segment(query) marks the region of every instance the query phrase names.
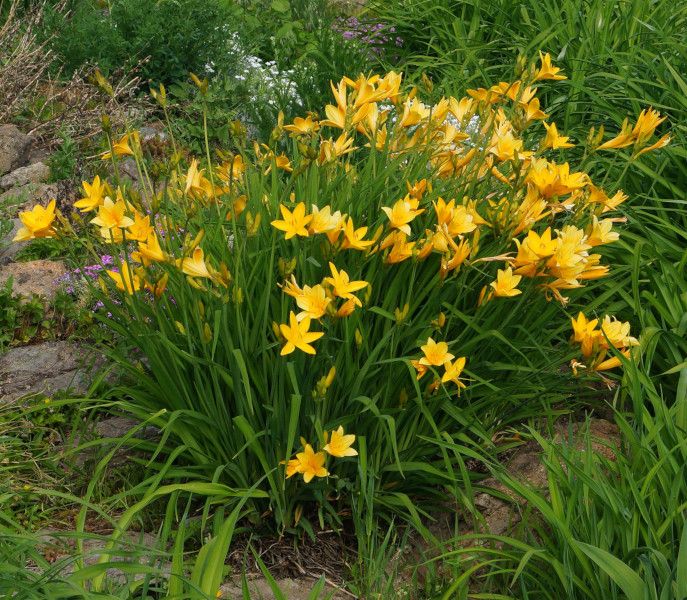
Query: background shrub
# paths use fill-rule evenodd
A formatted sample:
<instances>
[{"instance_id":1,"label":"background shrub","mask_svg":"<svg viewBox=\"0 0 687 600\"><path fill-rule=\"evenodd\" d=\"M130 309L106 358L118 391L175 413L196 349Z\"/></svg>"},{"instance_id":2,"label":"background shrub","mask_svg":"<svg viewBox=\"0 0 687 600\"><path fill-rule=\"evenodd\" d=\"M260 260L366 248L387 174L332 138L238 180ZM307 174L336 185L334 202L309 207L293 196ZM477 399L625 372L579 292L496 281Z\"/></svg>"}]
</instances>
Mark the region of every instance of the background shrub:
<instances>
[{"instance_id":1,"label":"background shrub","mask_svg":"<svg viewBox=\"0 0 687 600\"><path fill-rule=\"evenodd\" d=\"M90 0L74 0L71 6L71 16L65 21L63 13L54 11L48 22L48 33L57 33L51 43L68 75L86 64L97 64L105 74L120 68L128 69L149 57L140 69L144 80L165 84L188 77L189 71L204 73L209 66L232 62L226 51L226 40L238 13L231 3L221 0L186 1L160 0L153 2L140 2L136 0L113 0L106 9Z\"/></svg>"}]
</instances>

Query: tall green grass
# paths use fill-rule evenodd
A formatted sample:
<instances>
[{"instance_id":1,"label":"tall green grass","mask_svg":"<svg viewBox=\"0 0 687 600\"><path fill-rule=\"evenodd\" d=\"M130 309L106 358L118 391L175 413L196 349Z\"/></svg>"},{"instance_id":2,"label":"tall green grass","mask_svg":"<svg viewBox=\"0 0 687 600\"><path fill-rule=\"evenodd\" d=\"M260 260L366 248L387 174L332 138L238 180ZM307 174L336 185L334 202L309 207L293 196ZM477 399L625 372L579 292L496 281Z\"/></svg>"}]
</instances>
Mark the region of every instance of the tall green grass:
<instances>
[{"instance_id":1,"label":"tall green grass","mask_svg":"<svg viewBox=\"0 0 687 600\"><path fill-rule=\"evenodd\" d=\"M548 478L546 492L537 491L496 469L497 478L528 504L523 520L511 537L476 535L461 541L470 548L442 555L442 560L476 560L483 570L472 581L481 591L522 598L566 598L575 599L626 598L630 600L687 598L687 384L687 369L683 369L678 394L667 399L643 370L627 365L627 387L617 393L614 402L620 434L619 442L604 441L614 449L614 458L605 458L592 448L593 438L588 430L583 430L577 444L555 443L533 430L531 434L540 446ZM619 409L627 403L635 410L626 415ZM469 541L487 543L477 548Z\"/></svg>"},{"instance_id":2,"label":"tall green grass","mask_svg":"<svg viewBox=\"0 0 687 600\"><path fill-rule=\"evenodd\" d=\"M646 0L563 0L469 0L392 0L368 3L367 15L392 26L404 41L402 49L390 48L387 61L418 80L424 72L432 75L436 94L461 94L465 89L489 85L494 79L511 79L519 57L535 57L540 50L549 53L569 78L543 94L550 118L572 135L574 142L584 142L590 129L605 123L608 138L616 133L609 121L618 125L627 117L633 118L641 109L652 106L668 117L663 127L674 137L669 147L636 161L622 152L624 162L600 152L588 157L590 174L595 182L612 182L630 196L622 210L629 220L618 249L610 249L616 276L608 279L605 288L613 302L608 306L638 327L648 327L658 335L649 348L666 371L686 360L681 338L684 332L684 307L685 234L687 222L687 3ZM574 148L568 156L577 156Z\"/></svg>"},{"instance_id":3,"label":"tall green grass","mask_svg":"<svg viewBox=\"0 0 687 600\"><path fill-rule=\"evenodd\" d=\"M418 79L424 73L431 74L438 93L462 94L465 89L489 85L495 80L513 78L513 66L520 57L534 58L539 51L549 52L569 78L545 96L547 111L555 121L579 141L585 139L588 129L611 119L620 124L625 117L637 114L640 109L650 105L667 115L674 142L671 148L648 161L639 173L627 173L620 183L634 199L648 196L669 204L676 198L683 198L687 173L685 143L687 128L687 4L663 1L643 0L591 0L586 2L543 0L450 0L390 0L368 4L368 16L379 19L397 32L404 41L402 49L390 48L388 62ZM605 173L611 165L600 158L599 172Z\"/></svg>"}]
</instances>

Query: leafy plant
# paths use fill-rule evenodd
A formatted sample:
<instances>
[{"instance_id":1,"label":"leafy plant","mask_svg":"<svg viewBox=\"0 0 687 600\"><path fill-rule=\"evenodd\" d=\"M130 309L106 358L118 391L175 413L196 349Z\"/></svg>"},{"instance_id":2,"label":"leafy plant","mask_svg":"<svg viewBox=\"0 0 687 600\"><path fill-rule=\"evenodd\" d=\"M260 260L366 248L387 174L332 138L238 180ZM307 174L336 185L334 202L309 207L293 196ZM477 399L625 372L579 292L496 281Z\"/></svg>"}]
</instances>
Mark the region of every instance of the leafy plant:
<instances>
[{"instance_id":1,"label":"leafy plant","mask_svg":"<svg viewBox=\"0 0 687 600\"><path fill-rule=\"evenodd\" d=\"M48 165L50 168L50 181L55 182L74 177L77 162L77 158L79 150L77 144L67 131L62 131L60 135L61 142L59 146L50 156L48 160Z\"/></svg>"},{"instance_id":2,"label":"leafy plant","mask_svg":"<svg viewBox=\"0 0 687 600\"><path fill-rule=\"evenodd\" d=\"M269 145L256 145L253 155L224 156L221 165L191 163L186 171L175 165L161 196L146 198L95 180L75 207L96 213L99 236L73 240L98 256L106 242L115 242L119 260L101 281L104 322L123 342L110 354L132 378L112 392L126 409L143 418L157 413L155 423L179 439L190 464L198 465L207 477L243 490L262 478L270 503L249 502L250 518L260 525L265 515L283 531L344 524L340 515L370 477L373 507L381 519L403 518L419 529L424 512L411 499L438 500L447 488L458 497L473 478L460 456L490 452L492 432L564 398L576 384L559 366L573 355L564 340L570 334L563 293L607 274L600 255L586 252L618 238L602 212L615 208L623 196L606 197L585 173L541 157L552 148L565 148L566 138L551 129L545 137L530 135L533 93L528 83L557 76L547 58L528 81L501 85L482 100L452 99L429 106L400 92L400 76L342 81L336 89L337 105L326 106L327 120L302 119L277 127ZM620 364L619 353L628 354L633 341L626 326L608 319L583 352L586 370L605 370ZM115 166L118 154L133 154L145 173L134 133L111 145ZM660 122L654 112L641 117L636 151L645 146ZM582 300L586 311L597 310L602 300ZM461 451L448 452L443 444L460 440ZM472 383L465 388L463 369ZM521 402L539 395L538 403Z\"/></svg>"},{"instance_id":3,"label":"leafy plant","mask_svg":"<svg viewBox=\"0 0 687 600\"><path fill-rule=\"evenodd\" d=\"M67 22L60 10L46 16L48 34L59 31L50 42L69 75L87 63L96 63L105 74L121 68L131 68L142 62L140 69L144 81L167 84L187 78L189 71L204 73L207 65L232 60L226 53L225 40L236 13L231 4L220 0L181 2L166 0L143 4L134 0L113 0L106 10L89 0L75 0Z\"/></svg>"}]
</instances>

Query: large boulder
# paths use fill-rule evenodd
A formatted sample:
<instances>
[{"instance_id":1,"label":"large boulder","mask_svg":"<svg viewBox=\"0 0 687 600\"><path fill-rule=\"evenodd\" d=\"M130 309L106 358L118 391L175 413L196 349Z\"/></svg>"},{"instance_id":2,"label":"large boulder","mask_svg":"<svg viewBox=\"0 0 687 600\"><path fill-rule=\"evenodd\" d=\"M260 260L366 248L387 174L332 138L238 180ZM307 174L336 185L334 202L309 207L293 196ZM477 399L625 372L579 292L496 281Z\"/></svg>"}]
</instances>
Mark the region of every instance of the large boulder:
<instances>
[{"instance_id":1,"label":"large boulder","mask_svg":"<svg viewBox=\"0 0 687 600\"><path fill-rule=\"evenodd\" d=\"M46 204L51 200L58 197L59 191L58 184L32 183L27 184L11 188L0 194L0 204L10 208L18 214L21 210L29 210L36 204Z\"/></svg>"},{"instance_id":2,"label":"large boulder","mask_svg":"<svg viewBox=\"0 0 687 600\"><path fill-rule=\"evenodd\" d=\"M15 125L0 125L0 176L4 175L18 168L23 166L28 162L31 143L31 138L27 135L23 134Z\"/></svg>"},{"instance_id":3,"label":"large boulder","mask_svg":"<svg viewBox=\"0 0 687 600\"><path fill-rule=\"evenodd\" d=\"M0 267L0 285L4 285L11 276L13 283L13 289L16 294L24 296L30 296L36 294L52 299L59 286L58 279L67 273L67 269L62 261L40 260L25 262L13 262Z\"/></svg>"},{"instance_id":4,"label":"large boulder","mask_svg":"<svg viewBox=\"0 0 687 600\"><path fill-rule=\"evenodd\" d=\"M60 390L72 389L79 393L85 392L87 366L84 362L84 349L65 341L55 341L22 347L12 348L0 358L0 403L11 402L30 394L42 393L49 396Z\"/></svg>"},{"instance_id":5,"label":"large boulder","mask_svg":"<svg viewBox=\"0 0 687 600\"><path fill-rule=\"evenodd\" d=\"M4 176L0 177L0 190L5 190L29 184L37 184L42 183L48 180L50 176L50 168L42 162L37 162L29 165L17 168Z\"/></svg>"}]
</instances>

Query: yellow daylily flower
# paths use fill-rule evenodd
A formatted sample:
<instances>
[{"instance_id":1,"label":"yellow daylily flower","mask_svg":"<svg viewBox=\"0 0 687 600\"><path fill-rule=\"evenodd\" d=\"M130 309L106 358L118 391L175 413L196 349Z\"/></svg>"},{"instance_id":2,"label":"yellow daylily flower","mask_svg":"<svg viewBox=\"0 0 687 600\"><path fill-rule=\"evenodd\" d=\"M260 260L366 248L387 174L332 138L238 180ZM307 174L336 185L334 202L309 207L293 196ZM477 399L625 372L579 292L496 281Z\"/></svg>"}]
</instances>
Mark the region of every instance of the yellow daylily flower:
<instances>
[{"instance_id":1,"label":"yellow daylily flower","mask_svg":"<svg viewBox=\"0 0 687 600\"><path fill-rule=\"evenodd\" d=\"M580 311L577 318L571 318L573 333L573 341L579 343L584 357L589 357L593 351L593 345L598 339L598 334L595 330L598 323L598 319L587 320L586 316Z\"/></svg>"},{"instance_id":2,"label":"yellow daylily flower","mask_svg":"<svg viewBox=\"0 0 687 600\"><path fill-rule=\"evenodd\" d=\"M663 136L653 144L649 146L643 148L634 154L635 157L641 156L642 154L658 149L662 148L668 145L672 139L670 135L667 134Z\"/></svg>"},{"instance_id":3,"label":"yellow daylily flower","mask_svg":"<svg viewBox=\"0 0 687 600\"><path fill-rule=\"evenodd\" d=\"M280 203L280 211L284 220L272 220L271 225L277 229L285 232L285 239L288 240L296 236L308 237L309 233L307 227L314 216L305 214L306 208L304 202L299 202L292 212L284 205Z\"/></svg>"},{"instance_id":4,"label":"yellow daylily flower","mask_svg":"<svg viewBox=\"0 0 687 600\"><path fill-rule=\"evenodd\" d=\"M424 356L419 359L419 365L428 366L440 366L454 359L454 355L448 352L448 344L445 342L435 342L432 337L429 337L425 345L420 346Z\"/></svg>"},{"instance_id":5,"label":"yellow daylily flower","mask_svg":"<svg viewBox=\"0 0 687 600\"><path fill-rule=\"evenodd\" d=\"M310 233L317 234L337 231L342 227L343 217L340 211L332 213L330 205L328 205L320 209L314 204L312 206L312 220L311 220L308 228Z\"/></svg>"},{"instance_id":6,"label":"yellow daylily flower","mask_svg":"<svg viewBox=\"0 0 687 600\"><path fill-rule=\"evenodd\" d=\"M107 270L107 274L115 283L117 288L121 291L125 291L130 295L140 290L143 284L142 278L135 272L131 271L127 263L122 263L119 272Z\"/></svg>"},{"instance_id":7,"label":"yellow daylily flower","mask_svg":"<svg viewBox=\"0 0 687 600\"><path fill-rule=\"evenodd\" d=\"M551 228L549 227L539 236L534 230L530 230L524 243L527 243L527 250L535 254L540 258L544 258L553 255L558 245L558 242L552 238Z\"/></svg>"},{"instance_id":8,"label":"yellow daylily flower","mask_svg":"<svg viewBox=\"0 0 687 600\"><path fill-rule=\"evenodd\" d=\"M241 178L245 172L246 168L242 155L238 154L222 163L216 170L218 178L225 183L228 184Z\"/></svg>"},{"instance_id":9,"label":"yellow daylily flower","mask_svg":"<svg viewBox=\"0 0 687 600\"><path fill-rule=\"evenodd\" d=\"M191 277L212 278L212 276L204 259L204 253L201 247L195 248L191 257L183 258L180 262L180 266L183 273Z\"/></svg>"},{"instance_id":10,"label":"yellow daylily flower","mask_svg":"<svg viewBox=\"0 0 687 600\"><path fill-rule=\"evenodd\" d=\"M591 226L591 230L587 238L586 242L589 246L593 247L610 243L617 241L620 237L619 233L612 230L613 226L613 219L602 219L600 222L597 217L593 217L593 221Z\"/></svg>"},{"instance_id":11,"label":"yellow daylily flower","mask_svg":"<svg viewBox=\"0 0 687 600\"><path fill-rule=\"evenodd\" d=\"M339 426L337 430L332 430L329 439L328 443L324 446L323 450L332 456L340 458L344 457L357 456L358 452L351 447L355 440L355 434L345 434L344 431L343 426Z\"/></svg>"},{"instance_id":12,"label":"yellow daylily flower","mask_svg":"<svg viewBox=\"0 0 687 600\"><path fill-rule=\"evenodd\" d=\"M497 272L497 279L489 285L494 289L494 295L497 297L512 297L521 294L522 292L516 288L522 278L522 275L514 275L510 266L504 270L499 269Z\"/></svg>"},{"instance_id":13,"label":"yellow daylily flower","mask_svg":"<svg viewBox=\"0 0 687 600\"><path fill-rule=\"evenodd\" d=\"M639 344L638 340L630 335L630 326L629 322L622 322L613 317L606 315L603 320L600 328L602 335L603 345L607 346L609 341L615 348L622 348L630 346L635 346ZM607 337L608 342L605 341Z\"/></svg>"},{"instance_id":14,"label":"yellow daylily flower","mask_svg":"<svg viewBox=\"0 0 687 600\"><path fill-rule=\"evenodd\" d=\"M206 169L199 169L197 160L193 159L187 171L184 188L184 193L194 199L215 198L220 192L219 188L213 186L211 181L204 175Z\"/></svg>"},{"instance_id":15,"label":"yellow daylily flower","mask_svg":"<svg viewBox=\"0 0 687 600\"><path fill-rule=\"evenodd\" d=\"M628 119L626 118L622 124L620 133L615 137L602 144L597 148L601 150L606 149L620 149L631 145L635 142L635 137Z\"/></svg>"},{"instance_id":16,"label":"yellow daylily flower","mask_svg":"<svg viewBox=\"0 0 687 600\"><path fill-rule=\"evenodd\" d=\"M412 257L416 242L412 241L413 242L408 241L405 233L401 231L396 231L387 237L391 244L391 250L383 261L387 264L397 264ZM383 241L382 248L385 245Z\"/></svg>"},{"instance_id":17,"label":"yellow daylily flower","mask_svg":"<svg viewBox=\"0 0 687 600\"><path fill-rule=\"evenodd\" d=\"M104 229L122 228L126 228L133 225L134 221L125 215L127 207L124 201L120 199L115 204L110 197L106 197L103 202L98 211L98 215L90 221L92 223Z\"/></svg>"},{"instance_id":18,"label":"yellow daylily flower","mask_svg":"<svg viewBox=\"0 0 687 600\"><path fill-rule=\"evenodd\" d=\"M309 344L324 336L324 332L310 332L309 329L311 321L310 317L305 317L299 322L297 317L292 310L289 317L289 324L280 324L280 331L286 342L280 353L283 356L292 353L296 348L308 354L316 354L315 348Z\"/></svg>"},{"instance_id":19,"label":"yellow daylily flower","mask_svg":"<svg viewBox=\"0 0 687 600\"><path fill-rule=\"evenodd\" d=\"M393 207L382 207L390 222L391 227L399 230L409 236L411 232L409 223L413 221L416 217L424 212L424 209L418 209L419 200L406 196L405 198L394 203Z\"/></svg>"},{"instance_id":20,"label":"yellow daylily flower","mask_svg":"<svg viewBox=\"0 0 687 600\"><path fill-rule=\"evenodd\" d=\"M525 113L525 118L527 122L534 120L542 120L548 118L548 115L540 109L540 102L539 98L534 97L531 101L526 104L522 105Z\"/></svg>"},{"instance_id":21,"label":"yellow daylily flower","mask_svg":"<svg viewBox=\"0 0 687 600\"><path fill-rule=\"evenodd\" d=\"M358 148L353 146L354 140L352 137L348 137L344 131L334 142L332 139L323 140L320 145L320 149L318 157L318 164L322 165L333 161L340 157L352 152Z\"/></svg>"},{"instance_id":22,"label":"yellow daylily flower","mask_svg":"<svg viewBox=\"0 0 687 600\"><path fill-rule=\"evenodd\" d=\"M632 134L639 145L643 145L654 133L657 126L666 120L666 116L661 117L660 113L651 108L642 110L632 131Z\"/></svg>"},{"instance_id":23,"label":"yellow daylily flower","mask_svg":"<svg viewBox=\"0 0 687 600\"><path fill-rule=\"evenodd\" d=\"M154 231L151 231L145 241L140 241L138 245L138 255L144 264L148 262L163 262L167 260L167 256L161 247L157 236Z\"/></svg>"},{"instance_id":24,"label":"yellow daylily flower","mask_svg":"<svg viewBox=\"0 0 687 600\"><path fill-rule=\"evenodd\" d=\"M330 262L329 266L333 277L326 277L323 281L332 287L334 295L341 298L351 300L359 306L363 306L361 302L353 293L366 287L370 284L365 280L354 281L350 281L349 276L344 270L337 270L336 266Z\"/></svg>"},{"instance_id":25,"label":"yellow daylily flower","mask_svg":"<svg viewBox=\"0 0 687 600\"><path fill-rule=\"evenodd\" d=\"M630 358L630 348L639 345L638 340L630 335L630 323L619 321L613 317L605 316L598 330L599 319L587 320L584 314L580 312L577 318L572 320L573 334L572 341L579 344L583 356L586 360L586 365L573 360L571 364L576 375L579 368L587 368L591 371L602 371L621 366L622 362L619 356L614 356L607 358L608 351L614 347L623 357Z\"/></svg>"},{"instance_id":26,"label":"yellow daylily flower","mask_svg":"<svg viewBox=\"0 0 687 600\"><path fill-rule=\"evenodd\" d=\"M460 388L465 388L466 386L464 382L460 380L460 375L461 375L466 363L466 357L459 357L453 362L447 361L444 365L445 371L440 381L443 383L453 382Z\"/></svg>"},{"instance_id":27,"label":"yellow daylily flower","mask_svg":"<svg viewBox=\"0 0 687 600\"><path fill-rule=\"evenodd\" d=\"M589 178L587 174L582 172L570 173L570 168L567 162L561 165L542 159L537 159L532 161L527 177L527 182L535 186L538 192L545 198L551 198L555 196L564 196L584 187L589 183Z\"/></svg>"},{"instance_id":28,"label":"yellow daylily flower","mask_svg":"<svg viewBox=\"0 0 687 600\"><path fill-rule=\"evenodd\" d=\"M349 217L344 226L343 230L344 238L342 244L342 249L351 249L363 251L374 244L374 240L365 240L363 239L368 230L368 227L355 228L352 218Z\"/></svg>"},{"instance_id":29,"label":"yellow daylily flower","mask_svg":"<svg viewBox=\"0 0 687 600\"><path fill-rule=\"evenodd\" d=\"M296 135L306 135L318 131L320 124L314 119L312 115L309 115L305 118L299 117L295 117L292 125L285 125L282 129Z\"/></svg>"},{"instance_id":30,"label":"yellow daylily flower","mask_svg":"<svg viewBox=\"0 0 687 600\"><path fill-rule=\"evenodd\" d=\"M551 57L549 53L544 54L540 51L539 53L540 57L541 65L535 76L535 80L563 80L568 78L561 73L561 68L553 66L551 62Z\"/></svg>"},{"instance_id":31,"label":"yellow daylily flower","mask_svg":"<svg viewBox=\"0 0 687 600\"><path fill-rule=\"evenodd\" d=\"M303 452L295 454L299 465L295 467L297 472L303 475L304 482L309 483L315 477L325 478L330 474L324 466L326 459L324 452L320 451L315 453L311 445L306 443Z\"/></svg>"},{"instance_id":32,"label":"yellow daylily flower","mask_svg":"<svg viewBox=\"0 0 687 600\"><path fill-rule=\"evenodd\" d=\"M335 313L335 317L340 318L344 318L350 316L354 311L356 306L359 302L358 298L354 297L345 301Z\"/></svg>"},{"instance_id":33,"label":"yellow daylily flower","mask_svg":"<svg viewBox=\"0 0 687 600\"><path fill-rule=\"evenodd\" d=\"M150 224L150 216L148 215L144 216L137 212L134 215L134 222L127 228L126 235L127 239L135 241L144 242L147 240L151 233L154 233L154 229Z\"/></svg>"},{"instance_id":34,"label":"yellow daylily flower","mask_svg":"<svg viewBox=\"0 0 687 600\"><path fill-rule=\"evenodd\" d=\"M287 479L300 472L299 470L302 463L297 459L290 459L286 464L286 477Z\"/></svg>"},{"instance_id":35,"label":"yellow daylily flower","mask_svg":"<svg viewBox=\"0 0 687 600\"><path fill-rule=\"evenodd\" d=\"M570 137L562 136L559 134L555 123L548 124L544 122L544 126L547 132L545 138L542 143L542 147L545 149L557 149L574 147L574 144L569 142Z\"/></svg>"},{"instance_id":36,"label":"yellow daylily flower","mask_svg":"<svg viewBox=\"0 0 687 600\"><path fill-rule=\"evenodd\" d=\"M603 207L602 211L603 213L614 210L628 199L628 197L622 190L618 190L610 199L607 194L601 189L590 183L589 188L589 195L588 202L601 204Z\"/></svg>"},{"instance_id":37,"label":"yellow daylily flower","mask_svg":"<svg viewBox=\"0 0 687 600\"><path fill-rule=\"evenodd\" d=\"M297 320L301 321L306 318L314 319L318 319L325 315L329 304L331 303L331 299L326 296L325 288L319 283L313 286L304 285L302 292L295 297L296 303L302 312L297 314Z\"/></svg>"},{"instance_id":38,"label":"yellow daylily flower","mask_svg":"<svg viewBox=\"0 0 687 600\"><path fill-rule=\"evenodd\" d=\"M523 151L524 144L523 140L515 137L513 131L508 128L498 129L492 140L492 145L489 151L500 161L512 161L526 158L532 155L532 151Z\"/></svg>"},{"instance_id":39,"label":"yellow daylily flower","mask_svg":"<svg viewBox=\"0 0 687 600\"><path fill-rule=\"evenodd\" d=\"M41 205L36 205L29 211L22 211L18 215L22 225L14 237L12 241L24 241L37 238L49 238L55 236L55 231L53 227L53 223L56 217L56 202L53 198L45 208Z\"/></svg>"},{"instance_id":40,"label":"yellow daylily flower","mask_svg":"<svg viewBox=\"0 0 687 600\"><path fill-rule=\"evenodd\" d=\"M109 186L105 182L101 182L100 178L97 174L91 184L85 181L81 182L85 193L84 197L74 203L74 207L84 212L88 212L96 209L102 204L109 190Z\"/></svg>"},{"instance_id":41,"label":"yellow daylily flower","mask_svg":"<svg viewBox=\"0 0 687 600\"><path fill-rule=\"evenodd\" d=\"M399 122L400 127L410 127L416 125L429 116L431 109L417 99L407 99L403 105L403 112Z\"/></svg>"},{"instance_id":42,"label":"yellow daylily flower","mask_svg":"<svg viewBox=\"0 0 687 600\"><path fill-rule=\"evenodd\" d=\"M129 132L124 135L117 141L113 143L112 152L109 151L105 152L101 155L102 160L107 160L112 157L112 153L116 156L120 157L134 154L131 144L137 145L139 141L139 135L137 130L132 132Z\"/></svg>"},{"instance_id":43,"label":"yellow daylily flower","mask_svg":"<svg viewBox=\"0 0 687 600\"><path fill-rule=\"evenodd\" d=\"M445 230L451 238L474 231L477 227L475 220L474 213L465 206L461 205L456 206L455 200L446 203L440 196L434 204L437 221L439 226L446 226Z\"/></svg>"}]
</instances>

